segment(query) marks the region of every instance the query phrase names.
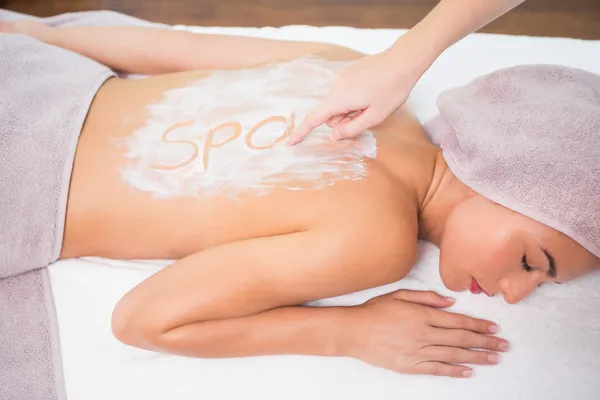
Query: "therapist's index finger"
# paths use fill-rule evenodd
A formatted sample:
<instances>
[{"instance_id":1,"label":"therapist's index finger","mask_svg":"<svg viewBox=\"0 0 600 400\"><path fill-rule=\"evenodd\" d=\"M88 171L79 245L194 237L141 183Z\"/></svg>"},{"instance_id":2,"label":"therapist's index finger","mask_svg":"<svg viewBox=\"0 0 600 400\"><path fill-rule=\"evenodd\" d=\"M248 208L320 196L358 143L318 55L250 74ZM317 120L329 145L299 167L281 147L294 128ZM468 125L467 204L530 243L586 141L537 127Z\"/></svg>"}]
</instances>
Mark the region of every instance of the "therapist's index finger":
<instances>
[{"instance_id":1,"label":"therapist's index finger","mask_svg":"<svg viewBox=\"0 0 600 400\"><path fill-rule=\"evenodd\" d=\"M303 121L291 134L286 143L288 146L292 146L300 142L313 130L323 124L333 116L337 114L325 101L307 115Z\"/></svg>"}]
</instances>

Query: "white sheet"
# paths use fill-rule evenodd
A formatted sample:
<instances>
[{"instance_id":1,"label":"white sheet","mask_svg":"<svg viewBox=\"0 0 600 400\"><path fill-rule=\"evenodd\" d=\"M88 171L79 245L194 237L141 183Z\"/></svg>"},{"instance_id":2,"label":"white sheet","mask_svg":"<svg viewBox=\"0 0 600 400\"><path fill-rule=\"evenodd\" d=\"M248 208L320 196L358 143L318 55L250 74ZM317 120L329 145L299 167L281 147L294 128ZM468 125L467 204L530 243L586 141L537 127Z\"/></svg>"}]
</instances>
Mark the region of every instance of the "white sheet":
<instances>
[{"instance_id":1,"label":"white sheet","mask_svg":"<svg viewBox=\"0 0 600 400\"><path fill-rule=\"evenodd\" d=\"M50 271L57 309L67 389L69 400L164 400L261 398L266 399L454 399L485 398L489 400L538 399L600 399L600 273L567 285L549 285L520 305L508 306L500 299L465 293L457 295L456 311L491 319L500 324L503 336L514 345L497 367L476 367L474 378L467 380L401 375L372 367L355 360L312 357L284 356L223 360L195 360L156 354L126 347L111 337L110 316L113 306L126 291L161 267L164 263L125 262L99 259L83 259L58 262L50 267ZM443 89L466 82L476 76L506 66L527 63L554 63L577 67L600 73L600 41L519 37L480 34L471 36L448 50L426 74L417 86L410 100L419 117L423 120L435 114L435 97ZM341 44L369 53L388 47L402 31L341 28L286 27L281 29L195 28L201 32L219 32L285 39L325 41ZM320 304L355 304L381 293L399 288L434 289L443 294L450 294L442 285L437 272L437 251L432 245L422 245L422 258L409 277L394 285L315 303Z\"/></svg>"}]
</instances>

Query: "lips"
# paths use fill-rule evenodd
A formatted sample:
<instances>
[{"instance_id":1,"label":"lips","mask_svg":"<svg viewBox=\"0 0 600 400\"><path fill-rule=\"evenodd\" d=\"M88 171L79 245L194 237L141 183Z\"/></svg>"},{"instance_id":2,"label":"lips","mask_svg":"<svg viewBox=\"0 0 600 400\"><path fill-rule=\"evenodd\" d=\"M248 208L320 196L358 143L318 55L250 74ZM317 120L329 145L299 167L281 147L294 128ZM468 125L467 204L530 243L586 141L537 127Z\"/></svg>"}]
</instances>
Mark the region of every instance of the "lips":
<instances>
[{"instance_id":1,"label":"lips","mask_svg":"<svg viewBox=\"0 0 600 400\"><path fill-rule=\"evenodd\" d=\"M470 291L474 294L484 293L485 294L489 297L491 296L490 294L486 292L483 288L481 288L477 281L476 282L475 278L472 278L471 286L470 287Z\"/></svg>"}]
</instances>

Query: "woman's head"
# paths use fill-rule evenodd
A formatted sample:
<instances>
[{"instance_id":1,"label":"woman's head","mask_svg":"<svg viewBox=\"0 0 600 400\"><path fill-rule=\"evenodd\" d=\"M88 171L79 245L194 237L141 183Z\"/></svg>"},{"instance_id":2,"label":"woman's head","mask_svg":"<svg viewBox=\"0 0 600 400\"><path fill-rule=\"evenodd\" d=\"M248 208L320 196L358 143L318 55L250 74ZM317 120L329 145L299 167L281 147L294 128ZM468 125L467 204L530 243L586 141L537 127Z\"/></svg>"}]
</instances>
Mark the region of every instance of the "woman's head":
<instances>
[{"instance_id":1,"label":"woman's head","mask_svg":"<svg viewBox=\"0 0 600 400\"><path fill-rule=\"evenodd\" d=\"M492 295L501 294L507 302L513 304L518 302L535 290L540 285L567 282L591 272L600 267L600 261L594 256L571 238L543 224L495 203L471 191L462 201L457 204L447 216L440 243L440 272L443 282L450 289L456 291L479 289L473 283L473 278L485 293Z\"/></svg>"},{"instance_id":2,"label":"woman's head","mask_svg":"<svg viewBox=\"0 0 600 400\"><path fill-rule=\"evenodd\" d=\"M468 287L470 277L474 277L485 291L494 293L503 292L509 302L514 303L532 291L538 284L548 281L568 281L592 270L600 253L600 76L587 71L552 65L525 65L500 70L478 78L462 87L449 90L438 97L439 118L426 126L430 136L443 149L443 157L456 182L472 189L467 196L464 192L443 190L440 204L446 204L443 226L443 238L438 231L436 241L442 249L441 270L444 281L451 289L459 290ZM557 271L556 278L550 268L554 263Z\"/></svg>"}]
</instances>

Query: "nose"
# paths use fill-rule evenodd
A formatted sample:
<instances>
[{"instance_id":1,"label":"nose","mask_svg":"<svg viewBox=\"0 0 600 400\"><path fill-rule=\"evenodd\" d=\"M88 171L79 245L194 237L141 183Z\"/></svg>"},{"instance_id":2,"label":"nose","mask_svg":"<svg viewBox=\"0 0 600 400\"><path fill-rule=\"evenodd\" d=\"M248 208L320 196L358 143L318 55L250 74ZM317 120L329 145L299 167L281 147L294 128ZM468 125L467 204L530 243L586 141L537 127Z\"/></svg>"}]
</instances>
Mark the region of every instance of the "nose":
<instances>
[{"instance_id":1,"label":"nose","mask_svg":"<svg viewBox=\"0 0 600 400\"><path fill-rule=\"evenodd\" d=\"M537 282L534 282L533 279L522 280L516 279L504 278L499 280L499 284L504 300L509 304L515 304L521 301L531 293L537 286Z\"/></svg>"}]
</instances>

